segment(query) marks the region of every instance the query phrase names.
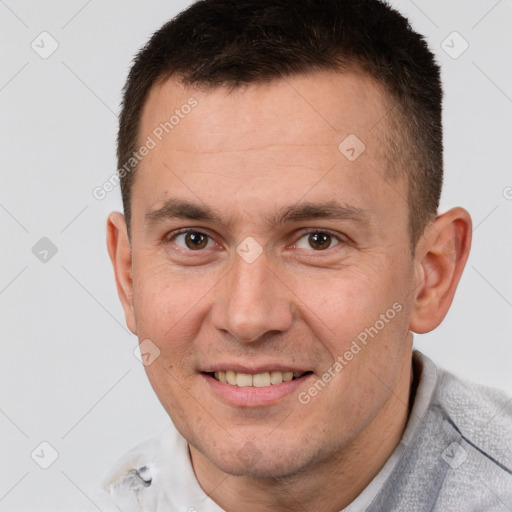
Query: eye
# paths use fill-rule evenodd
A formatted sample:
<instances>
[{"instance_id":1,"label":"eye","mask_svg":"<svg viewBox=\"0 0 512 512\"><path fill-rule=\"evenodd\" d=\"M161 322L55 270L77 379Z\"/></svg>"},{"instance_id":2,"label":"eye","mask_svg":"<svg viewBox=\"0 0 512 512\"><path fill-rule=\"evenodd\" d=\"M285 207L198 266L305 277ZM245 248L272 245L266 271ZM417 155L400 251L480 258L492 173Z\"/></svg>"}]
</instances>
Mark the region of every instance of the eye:
<instances>
[{"instance_id":1,"label":"eye","mask_svg":"<svg viewBox=\"0 0 512 512\"><path fill-rule=\"evenodd\" d=\"M340 241L337 237L328 232L322 231L314 231L304 235L296 242L295 247L308 250L312 248L317 251L322 251L328 249L337 245L339 245Z\"/></svg>"},{"instance_id":2,"label":"eye","mask_svg":"<svg viewBox=\"0 0 512 512\"><path fill-rule=\"evenodd\" d=\"M196 251L212 247L214 245L214 241L207 235L201 232L192 230L179 233L170 238L176 245L184 249Z\"/></svg>"}]
</instances>

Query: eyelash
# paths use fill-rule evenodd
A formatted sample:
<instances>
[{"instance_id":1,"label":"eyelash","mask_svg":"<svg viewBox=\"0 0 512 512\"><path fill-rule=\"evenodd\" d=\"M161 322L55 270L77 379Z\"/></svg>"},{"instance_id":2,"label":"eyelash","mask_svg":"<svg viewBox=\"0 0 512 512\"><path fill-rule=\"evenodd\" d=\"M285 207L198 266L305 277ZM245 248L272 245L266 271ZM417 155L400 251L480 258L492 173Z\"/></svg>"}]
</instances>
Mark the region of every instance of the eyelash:
<instances>
[{"instance_id":1,"label":"eyelash","mask_svg":"<svg viewBox=\"0 0 512 512\"><path fill-rule=\"evenodd\" d=\"M294 246L304 237L311 234L325 234L330 236L338 242L335 246L322 250L315 250L311 248L308 252L324 253L338 246L347 242L348 241L338 234L326 229L307 228L301 232L301 236L293 243ZM168 243L174 243L174 241L180 234L195 233L204 235L216 243L214 239L207 233L197 228L183 228L166 236L164 240ZM196 251L189 249L184 249L183 247L177 246L181 251L189 253L199 253L204 251L204 249L200 249ZM298 249L302 251L306 249Z\"/></svg>"},{"instance_id":2,"label":"eyelash","mask_svg":"<svg viewBox=\"0 0 512 512\"><path fill-rule=\"evenodd\" d=\"M343 239L343 237L329 230L323 229L308 228L302 231L300 236L294 244L295 245L304 237L311 234L325 234L330 236L338 242L335 246L322 250L315 250L311 248L309 252L321 253L326 252L346 242L346 239Z\"/></svg>"}]
</instances>

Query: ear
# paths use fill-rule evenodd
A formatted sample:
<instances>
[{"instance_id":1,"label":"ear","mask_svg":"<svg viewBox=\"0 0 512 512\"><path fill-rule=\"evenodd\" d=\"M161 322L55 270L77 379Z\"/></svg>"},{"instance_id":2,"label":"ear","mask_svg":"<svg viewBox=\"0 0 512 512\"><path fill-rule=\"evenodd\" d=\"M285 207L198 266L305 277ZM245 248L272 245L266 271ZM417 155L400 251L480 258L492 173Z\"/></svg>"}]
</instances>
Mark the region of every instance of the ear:
<instances>
[{"instance_id":1,"label":"ear","mask_svg":"<svg viewBox=\"0 0 512 512\"><path fill-rule=\"evenodd\" d=\"M468 257L471 245L472 223L469 213L462 208L454 208L436 218L434 222L427 227L416 248L415 265L415 286L412 292L414 296L414 303L410 318L410 330L420 334L428 332L436 328L445 317L451 305L457 287Z\"/></svg>"},{"instance_id":2,"label":"ear","mask_svg":"<svg viewBox=\"0 0 512 512\"><path fill-rule=\"evenodd\" d=\"M136 335L136 326L133 303L132 260L130 242L124 216L118 212L114 212L109 215L107 222L107 246L109 254L114 270L116 283L118 294L122 304L128 328Z\"/></svg>"}]
</instances>

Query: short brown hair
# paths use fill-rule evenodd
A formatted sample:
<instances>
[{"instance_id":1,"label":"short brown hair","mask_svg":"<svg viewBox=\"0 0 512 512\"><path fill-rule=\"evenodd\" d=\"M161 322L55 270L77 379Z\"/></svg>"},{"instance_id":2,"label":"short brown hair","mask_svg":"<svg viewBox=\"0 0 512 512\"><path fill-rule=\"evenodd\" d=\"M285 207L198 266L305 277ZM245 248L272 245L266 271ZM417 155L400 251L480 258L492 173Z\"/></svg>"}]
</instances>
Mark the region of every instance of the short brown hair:
<instances>
[{"instance_id":1,"label":"short brown hair","mask_svg":"<svg viewBox=\"0 0 512 512\"><path fill-rule=\"evenodd\" d=\"M272 80L319 70L341 70L357 67L383 86L389 95L391 108L387 118L390 134L386 137L388 145L388 176L394 177L405 171L408 182L409 226L412 251L425 228L437 213L443 181L442 90L439 68L423 37L414 31L404 17L382 0L199 0L158 30L136 56L125 86L119 123L117 157L120 170L137 149L142 111L151 87L171 77L178 77L184 85L212 89L223 86L235 88L248 84ZM130 202L136 167L131 171L120 174L124 210L129 229L131 215Z\"/></svg>"}]
</instances>

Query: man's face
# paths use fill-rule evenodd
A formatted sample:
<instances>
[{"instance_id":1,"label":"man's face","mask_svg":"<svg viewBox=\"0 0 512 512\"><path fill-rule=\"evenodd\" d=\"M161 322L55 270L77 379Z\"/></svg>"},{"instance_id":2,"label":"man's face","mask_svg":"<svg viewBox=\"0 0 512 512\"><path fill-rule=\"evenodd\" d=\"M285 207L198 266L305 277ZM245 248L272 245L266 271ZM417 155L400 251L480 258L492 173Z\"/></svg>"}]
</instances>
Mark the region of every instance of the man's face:
<instances>
[{"instance_id":1,"label":"man's face","mask_svg":"<svg viewBox=\"0 0 512 512\"><path fill-rule=\"evenodd\" d=\"M140 164L132 191L132 240L133 300L127 321L140 340L150 339L161 353L146 369L153 388L179 431L196 451L226 473L276 477L294 473L347 447L387 410L398 384L408 376L411 348L408 333L414 265L409 251L407 189L405 180L389 182L384 179L387 162L383 135L389 106L381 89L363 74L322 72L229 91L223 88L207 92L184 88L171 80L152 90L143 113L140 131L141 144L150 136L157 143ZM181 115L167 135L157 128L178 109ZM220 371L235 379L241 386L218 381L213 373ZM300 377L279 383L293 371ZM192 96L198 105L183 109Z\"/></svg>"}]
</instances>

